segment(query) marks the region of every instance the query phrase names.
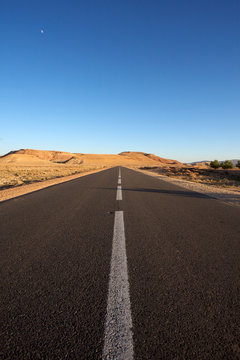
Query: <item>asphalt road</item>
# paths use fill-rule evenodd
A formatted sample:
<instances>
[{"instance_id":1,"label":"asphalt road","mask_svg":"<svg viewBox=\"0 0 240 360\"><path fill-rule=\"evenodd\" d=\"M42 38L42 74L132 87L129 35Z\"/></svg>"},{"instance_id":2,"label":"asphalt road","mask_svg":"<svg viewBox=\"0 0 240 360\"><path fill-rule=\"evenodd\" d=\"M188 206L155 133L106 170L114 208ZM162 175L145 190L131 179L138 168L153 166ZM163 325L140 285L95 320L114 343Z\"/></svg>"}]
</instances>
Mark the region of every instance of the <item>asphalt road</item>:
<instances>
[{"instance_id":1,"label":"asphalt road","mask_svg":"<svg viewBox=\"0 0 240 360\"><path fill-rule=\"evenodd\" d=\"M0 203L1 277L1 320L0 359L99 359L104 358L115 359L240 359L240 208L219 201L129 169L121 168L121 178L117 167L51 187ZM115 356L108 353L114 347L118 348Z\"/></svg>"}]
</instances>

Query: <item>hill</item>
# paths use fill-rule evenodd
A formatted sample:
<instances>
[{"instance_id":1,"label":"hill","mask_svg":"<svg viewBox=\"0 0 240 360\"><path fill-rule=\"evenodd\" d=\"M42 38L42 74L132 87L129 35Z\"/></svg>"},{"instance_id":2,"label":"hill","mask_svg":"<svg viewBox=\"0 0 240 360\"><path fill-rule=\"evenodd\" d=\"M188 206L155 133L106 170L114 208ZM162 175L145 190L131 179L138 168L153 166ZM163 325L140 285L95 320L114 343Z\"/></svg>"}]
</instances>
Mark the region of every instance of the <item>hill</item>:
<instances>
[{"instance_id":1,"label":"hill","mask_svg":"<svg viewBox=\"0 0 240 360\"><path fill-rule=\"evenodd\" d=\"M141 161L148 161L150 160L158 163L158 167L160 165L181 165L183 164L177 161L178 160L167 159L160 157L150 153L138 152L133 152L127 151L129 152L123 152L118 155L123 156L125 156L132 159L138 159Z\"/></svg>"},{"instance_id":2,"label":"hill","mask_svg":"<svg viewBox=\"0 0 240 360\"><path fill-rule=\"evenodd\" d=\"M152 166L181 165L183 164L175 160L162 158L153 154L141 152L134 152L128 151L117 154L91 154L75 153L56 151L39 150L29 149L22 149L20 150L12 151L0 158L0 165L14 164L18 165L41 166L51 166L55 164L77 165L112 166L116 166L120 165L125 166Z\"/></svg>"}]
</instances>

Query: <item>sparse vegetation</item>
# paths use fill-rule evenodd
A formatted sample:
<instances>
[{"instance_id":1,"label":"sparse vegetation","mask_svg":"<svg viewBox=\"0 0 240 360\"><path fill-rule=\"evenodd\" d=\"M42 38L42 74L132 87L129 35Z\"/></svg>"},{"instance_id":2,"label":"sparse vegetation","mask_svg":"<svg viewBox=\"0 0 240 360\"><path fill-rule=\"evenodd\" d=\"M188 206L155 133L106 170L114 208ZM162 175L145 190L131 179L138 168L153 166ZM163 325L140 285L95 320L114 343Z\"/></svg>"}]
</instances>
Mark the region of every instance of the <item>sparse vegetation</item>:
<instances>
[{"instance_id":1,"label":"sparse vegetation","mask_svg":"<svg viewBox=\"0 0 240 360\"><path fill-rule=\"evenodd\" d=\"M228 160L225 161L221 163L221 167L224 169L232 169L233 168L233 164L232 161Z\"/></svg>"},{"instance_id":2,"label":"sparse vegetation","mask_svg":"<svg viewBox=\"0 0 240 360\"><path fill-rule=\"evenodd\" d=\"M224 169L232 169L234 167L232 161L228 160L224 161L220 163L218 160L213 160L215 161L211 161L210 166L215 169L221 168ZM236 166L240 168L240 161L238 161L238 164Z\"/></svg>"},{"instance_id":3,"label":"sparse vegetation","mask_svg":"<svg viewBox=\"0 0 240 360\"><path fill-rule=\"evenodd\" d=\"M32 183L39 182L56 178L78 174L92 170L103 168L100 166L70 166L62 165L41 167L37 166L30 166L2 165L0 168L0 190Z\"/></svg>"},{"instance_id":4,"label":"sparse vegetation","mask_svg":"<svg viewBox=\"0 0 240 360\"><path fill-rule=\"evenodd\" d=\"M200 169L192 167L193 168L187 167L164 167L160 168L156 167L145 167L139 169L145 170L149 170L155 173L178 179L197 183L207 185L212 185L221 188L226 188L237 191L240 191L240 170L226 170L218 169L220 170L212 169Z\"/></svg>"},{"instance_id":5,"label":"sparse vegetation","mask_svg":"<svg viewBox=\"0 0 240 360\"><path fill-rule=\"evenodd\" d=\"M211 161L210 166L215 169L220 168L221 165L220 164L218 160L213 160L215 161Z\"/></svg>"},{"instance_id":6,"label":"sparse vegetation","mask_svg":"<svg viewBox=\"0 0 240 360\"><path fill-rule=\"evenodd\" d=\"M239 160L236 165L236 168L237 166L240 170L240 160Z\"/></svg>"}]
</instances>

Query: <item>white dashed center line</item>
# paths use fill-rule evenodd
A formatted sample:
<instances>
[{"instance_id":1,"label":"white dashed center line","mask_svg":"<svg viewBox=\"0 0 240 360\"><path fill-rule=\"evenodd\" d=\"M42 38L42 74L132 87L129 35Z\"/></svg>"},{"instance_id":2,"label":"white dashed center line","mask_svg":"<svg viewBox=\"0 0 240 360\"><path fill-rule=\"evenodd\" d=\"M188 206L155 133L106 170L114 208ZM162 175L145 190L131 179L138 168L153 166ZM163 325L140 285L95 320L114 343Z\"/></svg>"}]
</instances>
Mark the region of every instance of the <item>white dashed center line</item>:
<instances>
[{"instance_id":1,"label":"white dashed center line","mask_svg":"<svg viewBox=\"0 0 240 360\"><path fill-rule=\"evenodd\" d=\"M116 200L122 200L122 189L121 185L118 185L117 187L117 191Z\"/></svg>"},{"instance_id":2,"label":"white dashed center line","mask_svg":"<svg viewBox=\"0 0 240 360\"><path fill-rule=\"evenodd\" d=\"M133 349L132 321L130 304L129 287L127 265L126 246L124 224L123 211L115 211L114 229L112 253L110 279L109 283L108 298L107 313L105 325L105 335L104 342L103 359L120 360L132 360L134 352Z\"/></svg>"}]
</instances>

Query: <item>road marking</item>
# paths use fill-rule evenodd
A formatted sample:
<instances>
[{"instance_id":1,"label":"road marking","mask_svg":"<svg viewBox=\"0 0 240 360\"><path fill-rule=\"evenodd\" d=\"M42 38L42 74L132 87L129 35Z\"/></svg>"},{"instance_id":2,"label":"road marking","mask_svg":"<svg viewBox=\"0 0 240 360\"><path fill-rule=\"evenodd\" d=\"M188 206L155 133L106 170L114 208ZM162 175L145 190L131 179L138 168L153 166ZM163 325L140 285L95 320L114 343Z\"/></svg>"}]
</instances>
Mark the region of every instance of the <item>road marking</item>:
<instances>
[{"instance_id":1,"label":"road marking","mask_svg":"<svg viewBox=\"0 0 240 360\"><path fill-rule=\"evenodd\" d=\"M118 185L122 184L121 183L121 178L119 178L118 181Z\"/></svg>"},{"instance_id":2,"label":"road marking","mask_svg":"<svg viewBox=\"0 0 240 360\"><path fill-rule=\"evenodd\" d=\"M122 200L122 189L121 185L118 185L117 187L117 191L116 200Z\"/></svg>"},{"instance_id":3,"label":"road marking","mask_svg":"<svg viewBox=\"0 0 240 360\"><path fill-rule=\"evenodd\" d=\"M107 314L105 324L105 333L103 355L102 359L119 360L132 360L134 355L133 346L132 323L131 310L130 306L129 285L127 267L126 245L124 225L123 211L115 211L114 229L110 276L108 294Z\"/></svg>"},{"instance_id":4,"label":"road marking","mask_svg":"<svg viewBox=\"0 0 240 360\"><path fill-rule=\"evenodd\" d=\"M121 178L121 169L119 167L119 178Z\"/></svg>"}]
</instances>

